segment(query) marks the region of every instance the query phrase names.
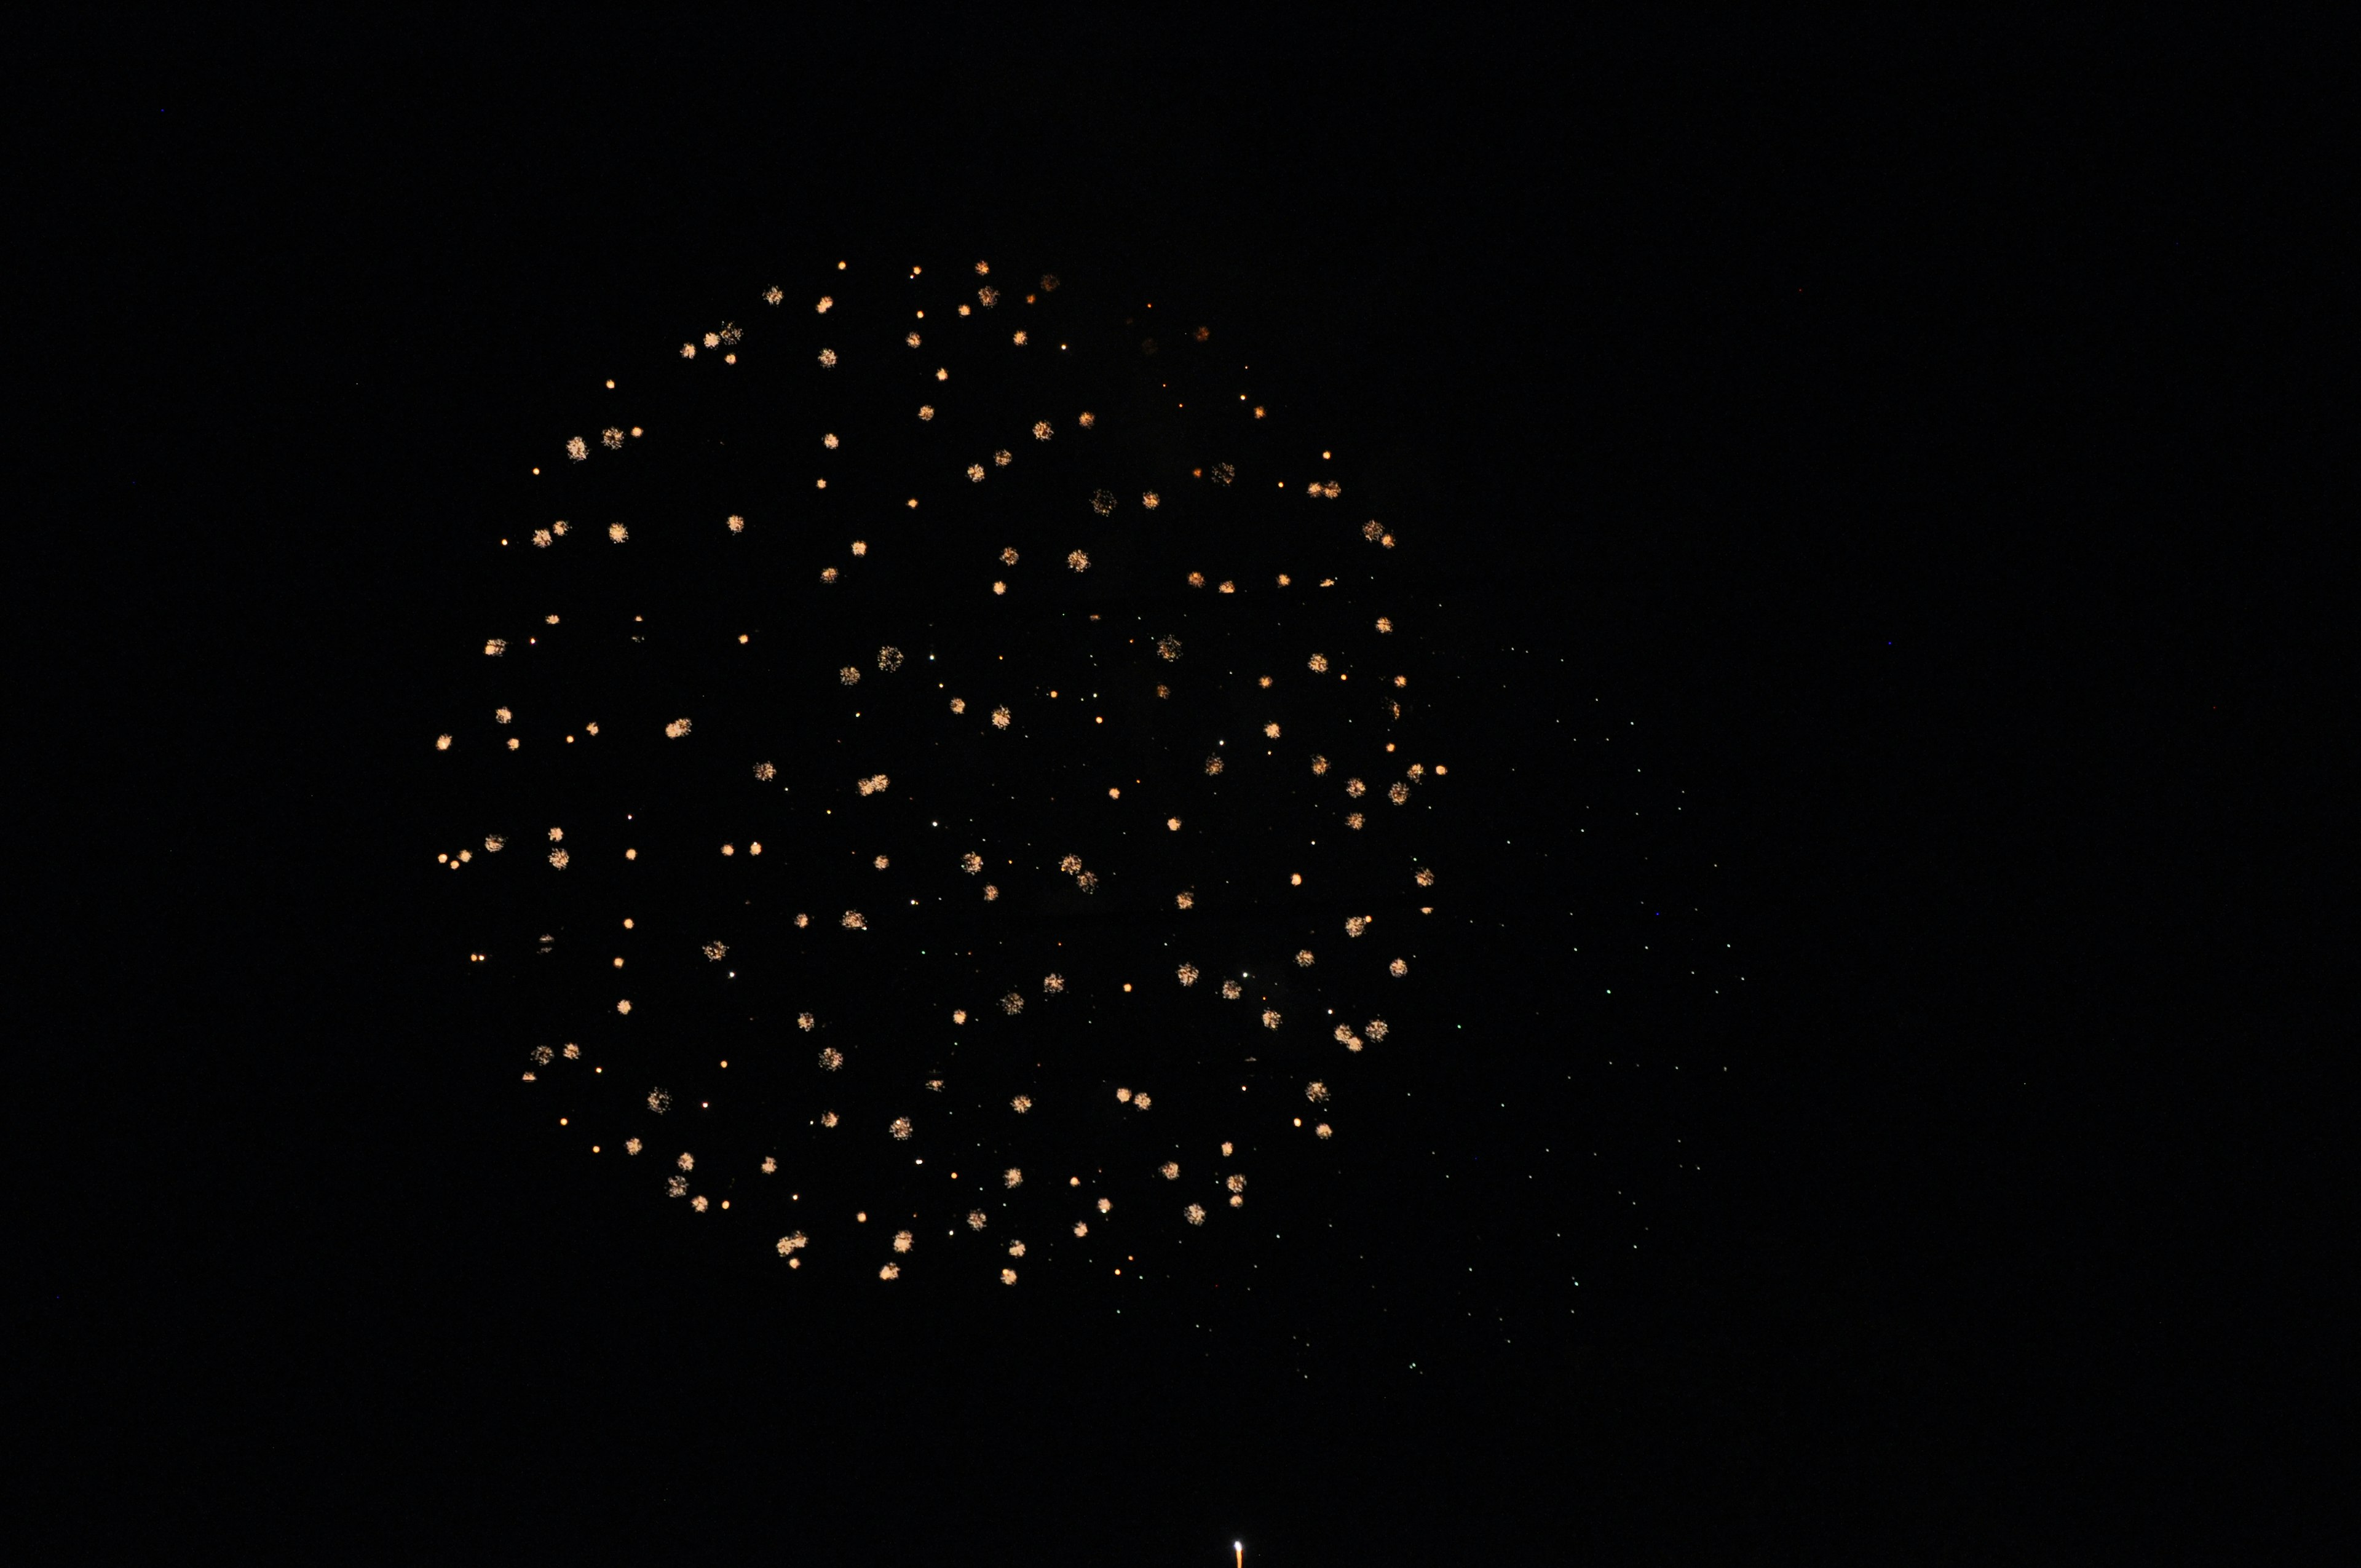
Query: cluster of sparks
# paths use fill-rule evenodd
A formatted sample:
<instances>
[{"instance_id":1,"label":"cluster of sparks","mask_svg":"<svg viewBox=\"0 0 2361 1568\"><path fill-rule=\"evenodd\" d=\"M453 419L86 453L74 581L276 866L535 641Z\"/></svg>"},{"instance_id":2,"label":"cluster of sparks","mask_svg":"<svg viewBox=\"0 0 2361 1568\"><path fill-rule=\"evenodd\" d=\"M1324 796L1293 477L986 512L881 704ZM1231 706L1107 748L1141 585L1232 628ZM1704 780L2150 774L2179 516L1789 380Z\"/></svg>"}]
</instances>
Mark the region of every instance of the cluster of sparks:
<instances>
[{"instance_id":1,"label":"cluster of sparks","mask_svg":"<svg viewBox=\"0 0 2361 1568\"><path fill-rule=\"evenodd\" d=\"M632 470L662 438L676 455L724 444L620 420L558 440L538 513L514 521L532 626L487 627L489 729L433 737L445 766L480 755L492 773L554 753L530 783L503 774L461 796L488 857L563 806L597 823L546 829L546 866L571 876L522 890L546 906L518 951L594 948L600 956L535 992L535 1027L522 1076L568 1135L595 1154L669 1148L650 1182L692 1214L749 1219L789 1270L841 1258L889 1283L950 1256L1012 1286L1028 1253L1122 1269L1152 1245L1183 1250L1248 1206L1247 1159L1329 1139L1353 1065L1390 1033L1372 999L1402 995L1432 872L1408 842L1444 766L1413 762L1401 620L1415 607L1376 571L1397 535L1334 509L1343 483L1268 471L1269 410L1238 392L1195 418L1178 397L1159 411L1183 437L1124 442L1140 403L1057 367L1091 327L1051 308L1059 284L944 286L921 267L871 281L840 263L807 308L773 286L757 329L725 322L664 350L649 380L716 378L692 407L735 396L811 470L795 489L746 484L719 459L667 477L728 497L692 521ZM697 670L796 641L762 625L666 625L614 608L664 577L670 603L697 603L699 580L810 583L817 566L833 653L767 666L764 700L732 705ZM1283 572L1159 568L1180 549L1222 550L1224 515L1280 557ZM660 634L694 658L619 683L614 667ZM876 595L863 577L928 554L954 563ZM703 959L642 993L632 963ZM581 554L560 505L622 549ZM1288 850L1294 865L1238 861L1246 837ZM502 856L500 875L549 874ZM770 538L783 554L732 557Z\"/></svg>"}]
</instances>

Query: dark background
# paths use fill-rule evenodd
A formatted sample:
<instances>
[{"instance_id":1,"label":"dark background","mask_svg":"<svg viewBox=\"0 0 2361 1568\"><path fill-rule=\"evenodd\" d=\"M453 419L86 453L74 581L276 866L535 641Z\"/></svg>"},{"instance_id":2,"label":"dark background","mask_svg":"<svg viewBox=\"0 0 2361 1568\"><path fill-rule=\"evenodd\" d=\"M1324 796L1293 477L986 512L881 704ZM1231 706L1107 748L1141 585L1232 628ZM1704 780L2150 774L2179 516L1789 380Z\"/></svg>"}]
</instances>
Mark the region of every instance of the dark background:
<instances>
[{"instance_id":1,"label":"dark background","mask_svg":"<svg viewBox=\"0 0 2361 1568\"><path fill-rule=\"evenodd\" d=\"M2308 459L2334 417L2311 155L2337 122L2293 38L2081 27L1618 27L1422 38L960 16L855 35L798 18L708 30L602 20L543 32L190 30L34 38L33 164L60 177L22 232L55 273L19 335L48 391L17 432L27 469L63 478L52 521L24 520L29 728L73 743L27 749L51 812L31 833L62 889L35 924L53 1010L25 1179L37 1387L66 1406L49 1552L99 1556L123 1533L410 1552L706 1551L740 1541L833 1560L1214 1562L1238 1538L1263 1562L1874 1557L2087 1561L2131 1540L2306 1541L2327 1468L2294 1438L2351 1363L2288 1274L2340 1280L2320 1036L2301 992L2332 948L2312 822L2334 592ZM1499 929L1453 970L1504 1047L1448 1072L1465 1165L1395 1176L1398 1328L1302 1354L1314 1293L1244 1321L1215 1360L1147 1326L925 1310L816 1324L726 1258L586 1201L515 1135L451 992L394 751L439 710L426 679L476 491L555 394L652 308L696 318L840 240L870 250L1026 255L1071 275L1191 295L1292 381L1293 405L1386 457L1372 483L1457 544L1450 634L1484 806L1531 831L1532 856L1466 848ZM1563 1131L1610 1139L1648 1215L1639 1248L1520 1150ZM1521 1238L1568 1213L1600 1230L1576 1299ZM1605 721L1641 775L1551 749L1555 718ZM1536 1059L1576 1072L1486 1122L1484 1096ZM1669 954L1724 959L1725 985L1685 983ZM1730 1067L1708 1087L1661 1070L1679 1058Z\"/></svg>"}]
</instances>

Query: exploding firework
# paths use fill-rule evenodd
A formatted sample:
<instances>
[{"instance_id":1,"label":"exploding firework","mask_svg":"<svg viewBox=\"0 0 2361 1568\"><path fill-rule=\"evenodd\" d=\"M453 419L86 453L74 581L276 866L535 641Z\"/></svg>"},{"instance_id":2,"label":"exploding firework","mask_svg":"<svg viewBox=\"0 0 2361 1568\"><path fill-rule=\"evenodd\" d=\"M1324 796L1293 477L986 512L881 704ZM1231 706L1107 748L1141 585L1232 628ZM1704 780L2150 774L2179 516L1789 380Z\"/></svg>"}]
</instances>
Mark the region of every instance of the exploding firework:
<instances>
[{"instance_id":1,"label":"exploding firework","mask_svg":"<svg viewBox=\"0 0 2361 1568\"><path fill-rule=\"evenodd\" d=\"M1285 410L1254 406L1204 330L1163 334L1148 378L1140 339L1048 276L997 268L980 288L955 267L829 268L805 335L791 279L748 292L765 312L647 346L632 386L657 442L596 406L567 412L575 436L506 522L531 598L467 618L468 696L434 749L467 812L434 845L473 877L539 875L535 859L496 853L564 813L544 853L557 871L486 903L522 952L542 933L619 923L637 948L535 958L529 1043L522 1095L563 1098L566 1124L636 1153L654 1117L695 1126L697 1152L630 1167L637 1191L686 1199L672 1214L753 1212L788 1266L836 1253L841 1214L908 1215L892 1255L935 1223L1011 1285L1025 1243L968 1239L990 1225L1032 1236L1045 1267L1106 1240L1123 1183L1180 1179L1165 1150L1211 1147L1248 1116L1275 1121L1367 1070L1380 954L1313 954L1320 929L1360 938L1378 917L1404 939L1386 975L1406 981L1420 923L1424 808L1354 837L1367 795L1435 806L1442 770L1393 760L1433 740L1399 703L1422 646L1397 534L1330 506L1353 476L1306 477ZM1208 1223L1205 1204L1243 1204L1242 1175L1203 1203L1126 1208L1126 1248ZM1301 603L1295 582L1326 587L1320 618L1287 627L1256 595ZM1070 1189L1068 1170L1091 1171L1090 1220L1038 1209ZM554 512L570 515L626 549L583 552ZM1404 983L1386 1005L1415 1043L1416 986ZM826 1016L830 1039L780 1052L786 1023L810 1035ZM1132 1009L1161 965L1180 987ZM681 514L649 503L705 496Z\"/></svg>"}]
</instances>

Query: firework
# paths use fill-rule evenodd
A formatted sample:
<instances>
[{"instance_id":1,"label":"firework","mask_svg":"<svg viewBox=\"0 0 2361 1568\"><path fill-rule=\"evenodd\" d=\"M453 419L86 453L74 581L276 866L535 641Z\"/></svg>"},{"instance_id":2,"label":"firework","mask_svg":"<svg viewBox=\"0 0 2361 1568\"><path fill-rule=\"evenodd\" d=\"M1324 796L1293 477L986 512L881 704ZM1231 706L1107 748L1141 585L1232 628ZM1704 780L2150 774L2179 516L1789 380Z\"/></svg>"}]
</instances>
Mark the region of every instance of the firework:
<instances>
[{"instance_id":1,"label":"firework","mask_svg":"<svg viewBox=\"0 0 2361 1568\"><path fill-rule=\"evenodd\" d=\"M763 375L729 375L671 404L661 443L594 406L565 415L568 511L626 549L559 556L570 526L541 515L502 520L533 597L467 620L470 671L527 683L471 696L479 716L501 700L489 746L439 733L437 768L481 779L468 817L437 828L438 866L489 868L517 824L566 817L538 849L566 878L533 885L512 938L635 915L658 936L651 952L585 954L598 977L655 965L640 1006L551 963L517 1092L564 1095L564 1121L630 1149L675 1086L699 1152L658 1165L686 1214L752 1212L793 1267L820 1214L908 1215L879 1277L895 1279L943 1182L936 1135L959 1130L950 1192L1012 1210L1056 1187L1019 1169L1093 1171L1088 1214L1056 1217L1083 1241L1132 1182L1180 1177L1154 1142L1110 1158L1075 1140L1173 1134L1174 1147L1202 1148L1202 1107L1288 1126L1290 1097L1241 1093L1221 1050L1157 1056L1165 1118L1105 1124L1104 1097L1124 1073L1117 1106L1148 1113L1137 1053L1160 1016L1109 1017L1160 964L1190 995L1253 1002L1217 1026L1317 1028L1345 1048L1339 1092L1387 1026L1369 1014L1379 965L1309 948L1324 917L1358 939L1392 911L1373 894L1309 920L1287 889L1431 886L1415 813L1342 840L1318 831L1332 813L1357 830L1375 791L1403 806L1428 773L1391 759L1419 743L1421 717L1400 702L1415 670L1355 671L1369 632L1390 639L1408 587L1390 556L1339 558L1401 542L1376 521L1304 527L1302 499L1338 499L1353 477L1264 466L1274 448L1224 452L1231 404L1283 430L1286 411L1185 380L1194 360L1159 331L1170 398L1132 399L1099 369L1142 341L1007 266L888 267L875 280L829 259L827 294L788 279L746 291L774 309L803 296L841 350L805 337ZM744 333L727 322L646 345L640 372L686 384L735 364ZM572 713L606 713L610 740L581 723L527 773L511 754ZM1304 828L1345 864L1250 863ZM1183 960L1175 920L1222 927L1215 970ZM781 1023L792 1019L816 1068L775 1072ZM651 495L689 498L689 538L649 520ZM563 637L512 639L555 605L581 607ZM1340 748L1301 769L1270 754L1284 737ZM1285 622L1297 579L1325 589L1318 620ZM908 403L911 382L956 378L960 404ZM1186 1224L1245 1198L1242 1180L1182 1209ZM906 1102L914 1086L943 1097L922 1141ZM1053 862L1092 903L1078 907L1027 871ZM1005 302L1020 320L978 334L955 324ZM686 982L675 942L701 950L709 967ZM1121 414L1100 438L1093 403L1120 395ZM818 508L751 518L774 494ZM1047 704L1018 732L1012 708L1028 694ZM1154 528L1115 524L1127 494ZM953 864L983 897L948 899ZM877 918L843 908L847 874ZM1144 454L1199 454L1170 467L1136 466ZM491 930L511 893L471 915ZM831 1009L830 1042L813 1042L819 1005ZM1264 612L1245 601L1272 590L1290 600ZM740 1182L786 1165L796 1182ZM1294 660L1318 678L1283 693ZM1044 446L1016 474L1015 442ZM1089 1038L1103 1066L1066 1047Z\"/></svg>"}]
</instances>

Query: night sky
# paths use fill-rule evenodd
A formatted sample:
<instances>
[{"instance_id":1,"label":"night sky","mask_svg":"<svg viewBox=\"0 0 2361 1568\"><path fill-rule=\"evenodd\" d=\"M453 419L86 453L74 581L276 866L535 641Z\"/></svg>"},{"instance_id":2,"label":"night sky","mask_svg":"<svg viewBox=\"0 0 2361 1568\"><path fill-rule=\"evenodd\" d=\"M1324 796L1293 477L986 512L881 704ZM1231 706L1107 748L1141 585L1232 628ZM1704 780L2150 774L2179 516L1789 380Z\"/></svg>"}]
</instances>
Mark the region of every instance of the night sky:
<instances>
[{"instance_id":1,"label":"night sky","mask_svg":"<svg viewBox=\"0 0 2361 1568\"><path fill-rule=\"evenodd\" d=\"M68 510L93 562L26 579L79 655L51 837L126 850L56 905L84 1001L58 1029L79 1111L37 1135L42 1387L84 1414L63 1451L142 1504L59 1509L50 1557L99 1556L127 1534L447 1555L770 1553L822 1562L1265 1563L2084 1558L2138 1526L2237 1541L2295 1516L2318 1463L2229 1500L2191 1480L2239 1464L2278 1384L2232 1347L2296 1332L2301 1309L2227 1289L2263 1245L2242 1191L2312 1214L2323 1144L2272 1130L2314 1076L2268 890L2294 872L2241 834L2297 811L2285 766L2327 731L2285 705L2322 639L2296 464L2320 400L2317 357L2218 314L2240 236L2285 188L2204 133L2213 39L2150 38L2152 88L2090 89L2117 44L2092 35L1632 31L1426 44L972 17L906 39L785 20L696 38L647 21L571 36L187 34L105 60L89 38L55 39L63 291L49 428L108 431ZM2203 478L2248 476L2234 516Z\"/></svg>"}]
</instances>

